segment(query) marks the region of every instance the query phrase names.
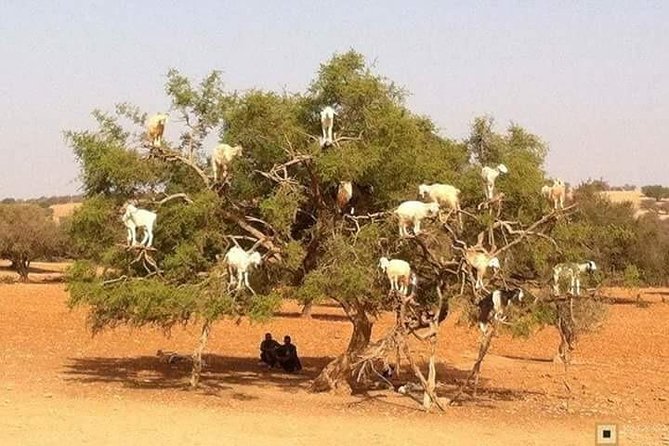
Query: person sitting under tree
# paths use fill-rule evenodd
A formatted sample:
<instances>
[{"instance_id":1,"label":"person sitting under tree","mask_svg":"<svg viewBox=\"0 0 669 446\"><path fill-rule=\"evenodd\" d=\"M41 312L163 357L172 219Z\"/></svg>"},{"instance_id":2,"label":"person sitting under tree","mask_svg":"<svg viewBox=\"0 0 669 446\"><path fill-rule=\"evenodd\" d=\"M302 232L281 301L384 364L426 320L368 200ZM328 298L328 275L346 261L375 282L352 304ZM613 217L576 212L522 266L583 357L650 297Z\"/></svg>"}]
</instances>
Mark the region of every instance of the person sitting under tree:
<instances>
[{"instance_id":1,"label":"person sitting under tree","mask_svg":"<svg viewBox=\"0 0 669 446\"><path fill-rule=\"evenodd\" d=\"M284 338L284 344L276 349L276 355L278 362L284 370L290 373L301 370L302 368L301 363L297 354L296 346L291 343L291 337L287 335Z\"/></svg>"},{"instance_id":2,"label":"person sitting under tree","mask_svg":"<svg viewBox=\"0 0 669 446\"><path fill-rule=\"evenodd\" d=\"M274 367L277 362L277 349L281 346L277 341L273 339L271 333L266 333L265 338L260 345L260 356L261 362L266 364L271 367Z\"/></svg>"}]
</instances>

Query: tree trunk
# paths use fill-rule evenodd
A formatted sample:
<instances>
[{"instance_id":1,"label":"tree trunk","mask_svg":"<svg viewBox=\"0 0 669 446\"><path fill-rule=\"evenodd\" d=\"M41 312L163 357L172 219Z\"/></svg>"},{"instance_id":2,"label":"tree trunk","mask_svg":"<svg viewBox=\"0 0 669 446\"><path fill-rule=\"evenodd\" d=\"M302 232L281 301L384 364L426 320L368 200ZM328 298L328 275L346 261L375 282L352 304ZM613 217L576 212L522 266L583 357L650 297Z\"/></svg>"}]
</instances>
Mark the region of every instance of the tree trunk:
<instances>
[{"instance_id":1,"label":"tree trunk","mask_svg":"<svg viewBox=\"0 0 669 446\"><path fill-rule=\"evenodd\" d=\"M476 397L481 365L489 349L493 337L497 327L497 323L493 323L484 335L480 343L478 357L468 376L465 381L460 387L456 395L451 400L449 404L452 405L456 404L462 396L466 388L469 384L472 378L474 378L474 387L472 396Z\"/></svg>"},{"instance_id":2,"label":"tree trunk","mask_svg":"<svg viewBox=\"0 0 669 446\"><path fill-rule=\"evenodd\" d=\"M302 309L301 316L304 318L311 318L312 316L313 305L313 301L309 301L304 304L304 305Z\"/></svg>"},{"instance_id":3,"label":"tree trunk","mask_svg":"<svg viewBox=\"0 0 669 446\"><path fill-rule=\"evenodd\" d=\"M23 258L20 258L12 261L12 266L20 276L20 281L25 282L29 281L28 280L29 269L30 261Z\"/></svg>"},{"instance_id":4,"label":"tree trunk","mask_svg":"<svg viewBox=\"0 0 669 446\"><path fill-rule=\"evenodd\" d=\"M353 325L353 331L347 349L347 353L358 353L367 347L370 342L373 324L369 319L364 311L365 310L358 310L352 319Z\"/></svg>"},{"instance_id":5,"label":"tree trunk","mask_svg":"<svg viewBox=\"0 0 669 446\"><path fill-rule=\"evenodd\" d=\"M358 354L367 347L370 341L373 324L369 319L366 313L361 309L352 314L347 310L347 306L342 305L347 313L353 325L353 331L346 351L330 362L313 382L311 387L313 392L332 392L351 393L351 383L352 379L351 372L351 364Z\"/></svg>"},{"instance_id":6,"label":"tree trunk","mask_svg":"<svg viewBox=\"0 0 669 446\"><path fill-rule=\"evenodd\" d=\"M436 395L435 391L436 387L436 368L435 364L436 346L436 339L434 336L429 340L430 344L430 352L428 372L427 383L428 389L425 390L423 397L423 406L425 410L429 410L432 406L433 403L432 396Z\"/></svg>"},{"instance_id":7,"label":"tree trunk","mask_svg":"<svg viewBox=\"0 0 669 446\"><path fill-rule=\"evenodd\" d=\"M202 354L206 345L211 329L212 321L206 319L203 324L199 341L198 345L192 357L193 364L190 382L191 388L195 388L199 385L200 375L203 365L202 358Z\"/></svg>"}]
</instances>

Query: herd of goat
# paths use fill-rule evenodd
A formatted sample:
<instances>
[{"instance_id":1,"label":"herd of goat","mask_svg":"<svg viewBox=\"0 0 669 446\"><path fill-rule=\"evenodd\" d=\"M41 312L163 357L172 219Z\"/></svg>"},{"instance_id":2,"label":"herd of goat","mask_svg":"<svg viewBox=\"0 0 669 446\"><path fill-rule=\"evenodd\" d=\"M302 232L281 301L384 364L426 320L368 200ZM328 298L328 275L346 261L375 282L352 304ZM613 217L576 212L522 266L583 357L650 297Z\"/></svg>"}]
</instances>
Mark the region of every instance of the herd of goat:
<instances>
[{"instance_id":1,"label":"herd of goat","mask_svg":"<svg viewBox=\"0 0 669 446\"><path fill-rule=\"evenodd\" d=\"M401 203L394 211L399 223L399 233L401 237L410 235L409 226L416 237L420 232L421 223L424 219L437 216L443 208L457 214L458 224L462 227L460 211L460 190L449 184L420 184L417 193L426 202L412 200ZM262 264L262 256L253 249L247 251L235 245L223 257L228 269L230 286L239 290L244 286L255 294L249 283L249 270ZM483 332L487 331L488 325L492 319L503 320L505 311L514 302L522 302L524 292L519 289L499 289L487 294L479 303L479 326ZM139 245L150 248L153 241L153 231L157 218L157 213L135 207L134 203L130 202L124 206L122 220L128 232L127 244L131 246L137 246L136 233L137 228L143 229L143 238ZM383 257L379 261L379 266L389 279L391 291L405 296L409 295L409 287L416 288L417 279L409 263L403 260ZM597 267L592 260L584 263L560 263L553 268L553 293L560 294L560 281L569 281L568 293L580 295L580 278L583 273L595 271ZM501 267L499 259L473 247L466 250L465 260L472 269L475 279L475 290L484 289L483 280L489 268L497 270ZM222 143L213 150L211 160L214 182L227 180L229 167L234 159L242 154L242 145L232 146ZM168 115L158 113L147 120L147 138L154 147L161 146ZM322 136L319 140L322 147L334 145L333 129L336 110L328 105L320 113ZM495 167L483 166L481 173L487 200L494 200L495 182L499 175L508 173L507 166L500 164ZM566 186L561 180L555 179L552 186L544 186L540 193L553 204L554 209L562 209L567 195ZM353 195L352 182L341 181L338 187L336 201L340 211L344 212ZM350 214L354 213L354 208L347 208Z\"/></svg>"}]
</instances>

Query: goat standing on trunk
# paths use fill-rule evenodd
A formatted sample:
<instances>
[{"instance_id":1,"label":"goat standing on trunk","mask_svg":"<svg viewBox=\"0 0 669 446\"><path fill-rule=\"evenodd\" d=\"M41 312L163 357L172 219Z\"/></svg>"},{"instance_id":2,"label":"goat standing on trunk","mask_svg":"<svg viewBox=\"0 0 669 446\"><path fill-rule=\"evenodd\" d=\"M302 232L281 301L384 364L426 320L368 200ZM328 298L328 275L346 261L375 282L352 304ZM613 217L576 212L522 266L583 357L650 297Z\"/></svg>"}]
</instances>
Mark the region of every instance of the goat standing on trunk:
<instances>
[{"instance_id":1,"label":"goat standing on trunk","mask_svg":"<svg viewBox=\"0 0 669 446\"><path fill-rule=\"evenodd\" d=\"M255 291L250 287L248 277L250 268L259 266L262 262L261 254L254 250L246 251L238 246L233 246L226 254L224 258L226 264L227 264L230 281L229 288L236 285L236 290L240 290L243 283L255 296Z\"/></svg>"},{"instance_id":2,"label":"goat standing on trunk","mask_svg":"<svg viewBox=\"0 0 669 446\"><path fill-rule=\"evenodd\" d=\"M473 268L475 279L475 289L478 290L483 288L483 278L485 277L488 268L499 269L500 265L499 259L479 250L475 248L469 248L465 254L465 261Z\"/></svg>"},{"instance_id":3,"label":"goat standing on trunk","mask_svg":"<svg viewBox=\"0 0 669 446\"><path fill-rule=\"evenodd\" d=\"M552 186L543 186L541 190L542 194L550 201L553 203L554 210L563 209L566 196L566 185L559 179L555 179Z\"/></svg>"},{"instance_id":4,"label":"goat standing on trunk","mask_svg":"<svg viewBox=\"0 0 669 446\"><path fill-rule=\"evenodd\" d=\"M168 117L168 115L164 114L157 114L150 117L147 122L147 134L148 138L151 142L154 147L159 147L162 143L162 139L165 127Z\"/></svg>"},{"instance_id":5,"label":"goat standing on trunk","mask_svg":"<svg viewBox=\"0 0 669 446\"><path fill-rule=\"evenodd\" d=\"M406 296L408 293L408 287L413 278L410 265L408 262L398 259L389 259L383 256L379 261L379 267L386 273L391 285L391 291L397 291Z\"/></svg>"},{"instance_id":6,"label":"goat standing on trunk","mask_svg":"<svg viewBox=\"0 0 669 446\"><path fill-rule=\"evenodd\" d=\"M485 192L487 200L492 200L494 197L494 191L496 179L500 174L508 174L508 169L504 164L500 164L493 168L487 166L482 168L481 175L484 181L485 185Z\"/></svg>"},{"instance_id":7,"label":"goat standing on trunk","mask_svg":"<svg viewBox=\"0 0 669 446\"><path fill-rule=\"evenodd\" d=\"M570 280L569 293L575 296L580 296L580 277L583 272L591 273L598 270L594 261L587 261L584 263L579 264L575 263L563 263L556 265L553 269L553 290L555 295L560 295L560 280Z\"/></svg>"},{"instance_id":8,"label":"goat standing on trunk","mask_svg":"<svg viewBox=\"0 0 669 446\"><path fill-rule=\"evenodd\" d=\"M420 233L420 225L423 219L436 216L439 212L439 204L434 202L432 203L425 203L411 200L403 202L395 209L394 214L397 215L399 222L399 231L400 237L409 235L407 228L411 224L413 227L413 231L416 236Z\"/></svg>"},{"instance_id":9,"label":"goat standing on trunk","mask_svg":"<svg viewBox=\"0 0 669 446\"><path fill-rule=\"evenodd\" d=\"M219 178L224 180L227 178L229 167L233 159L241 155L243 151L243 147L240 145L233 147L225 143L221 143L213 150L211 160L213 170L214 182L218 182Z\"/></svg>"},{"instance_id":10,"label":"goat standing on trunk","mask_svg":"<svg viewBox=\"0 0 669 446\"><path fill-rule=\"evenodd\" d=\"M320 117L322 130L322 142L321 146L324 147L333 144L333 130L334 118L337 113L334 108L330 106L326 106L320 113Z\"/></svg>"},{"instance_id":11,"label":"goat standing on trunk","mask_svg":"<svg viewBox=\"0 0 669 446\"><path fill-rule=\"evenodd\" d=\"M126 227L128 232L127 243L131 246L137 246L136 233L136 228L142 228L144 232L143 238L140 244L147 247L151 247L153 240L153 230L157 217L156 213L143 209L139 209L131 203L128 203L125 207L125 209L122 220Z\"/></svg>"}]
</instances>

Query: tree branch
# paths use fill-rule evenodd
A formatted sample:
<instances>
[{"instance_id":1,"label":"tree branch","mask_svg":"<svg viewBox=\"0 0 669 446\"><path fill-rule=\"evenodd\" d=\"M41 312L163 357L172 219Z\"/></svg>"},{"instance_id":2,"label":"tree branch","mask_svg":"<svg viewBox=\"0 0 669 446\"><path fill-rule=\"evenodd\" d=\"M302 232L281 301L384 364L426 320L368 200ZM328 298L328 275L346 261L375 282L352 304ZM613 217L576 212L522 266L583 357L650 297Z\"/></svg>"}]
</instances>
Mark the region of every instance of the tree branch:
<instances>
[{"instance_id":1,"label":"tree branch","mask_svg":"<svg viewBox=\"0 0 669 446\"><path fill-rule=\"evenodd\" d=\"M506 251L526 238L531 235L538 235L534 230L545 223L555 218L558 214L565 213L563 212L572 209L576 206L575 204L560 210L555 210L541 218L541 219L537 221L524 230L512 230L512 235L518 235L518 237L502 247L493 251L490 255L497 256Z\"/></svg>"},{"instance_id":2,"label":"tree branch","mask_svg":"<svg viewBox=\"0 0 669 446\"><path fill-rule=\"evenodd\" d=\"M267 249L270 254L280 261L282 260L280 253L281 251L279 247L273 242L271 238L245 221L246 217L240 217L228 211L224 211L224 217L228 220L232 221L245 231L261 242L260 245Z\"/></svg>"},{"instance_id":3,"label":"tree branch","mask_svg":"<svg viewBox=\"0 0 669 446\"><path fill-rule=\"evenodd\" d=\"M180 162L192 169L196 173L198 174L207 188L211 189L211 182L207 174L198 166L190 160L184 157L174 150L158 147L151 146L149 150L151 155L156 156L164 160L173 162L176 161Z\"/></svg>"},{"instance_id":4,"label":"tree branch","mask_svg":"<svg viewBox=\"0 0 669 446\"><path fill-rule=\"evenodd\" d=\"M187 194L183 193L176 193L178 194L173 194L168 196L157 202L158 205L162 205L168 202L169 201L176 199L182 199L188 203L191 204L194 202L192 200Z\"/></svg>"}]
</instances>

